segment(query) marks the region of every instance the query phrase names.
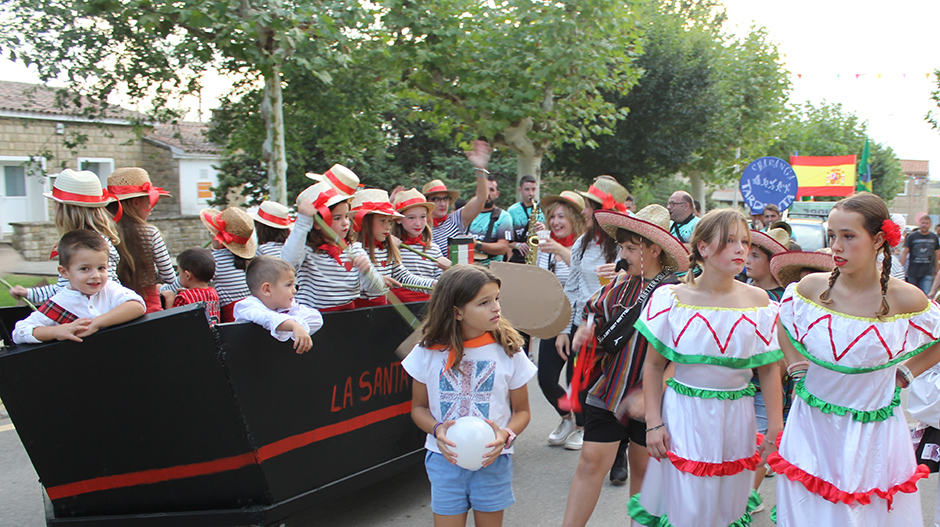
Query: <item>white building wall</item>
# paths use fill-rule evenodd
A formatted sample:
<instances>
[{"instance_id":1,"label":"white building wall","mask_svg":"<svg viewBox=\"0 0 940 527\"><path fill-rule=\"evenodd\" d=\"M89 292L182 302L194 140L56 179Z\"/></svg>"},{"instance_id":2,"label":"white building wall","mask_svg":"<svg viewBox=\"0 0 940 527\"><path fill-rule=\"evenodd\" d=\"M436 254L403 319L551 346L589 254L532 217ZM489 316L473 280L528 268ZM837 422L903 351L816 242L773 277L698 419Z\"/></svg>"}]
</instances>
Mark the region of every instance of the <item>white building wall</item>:
<instances>
[{"instance_id":1,"label":"white building wall","mask_svg":"<svg viewBox=\"0 0 940 527\"><path fill-rule=\"evenodd\" d=\"M201 210L208 207L208 202L212 197L212 193L208 188L218 186L217 170L211 166L218 163L218 158L213 156L202 158L179 158L180 182L180 213L184 215L196 215Z\"/></svg>"}]
</instances>

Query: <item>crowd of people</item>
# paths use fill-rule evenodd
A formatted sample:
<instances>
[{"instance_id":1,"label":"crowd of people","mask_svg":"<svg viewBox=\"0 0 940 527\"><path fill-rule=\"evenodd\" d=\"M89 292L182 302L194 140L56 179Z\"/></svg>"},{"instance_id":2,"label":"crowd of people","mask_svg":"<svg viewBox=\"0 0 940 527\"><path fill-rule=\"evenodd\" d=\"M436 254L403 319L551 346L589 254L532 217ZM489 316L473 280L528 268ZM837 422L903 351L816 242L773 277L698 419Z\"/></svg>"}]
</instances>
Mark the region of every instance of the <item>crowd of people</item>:
<instances>
[{"instance_id":1,"label":"crowd of people","mask_svg":"<svg viewBox=\"0 0 940 527\"><path fill-rule=\"evenodd\" d=\"M520 201L505 211L494 205L500 190L487 168L491 147L479 140L467 155L476 177L475 196L451 211L458 194L436 179L418 189L362 189L357 174L336 164L296 197L296 219L284 205L266 201L250 214L237 207L203 211L200 218L212 237L211 249L191 248L178 255L175 271L160 232L146 221L163 192L138 168L116 169L104 190L95 173L64 170L47 196L54 201L60 281L41 288L12 287L11 293L40 306L14 328L16 343L82 339L101 329L165 308L202 302L210 323L249 322L262 326L278 341L292 340L296 353L307 352L326 312L384 305L389 291L403 301L429 301L420 341L401 364L413 380L412 420L426 434L426 461L435 525L464 525L471 509L477 526L502 525L503 511L512 504L512 450L531 418L527 384L533 377L560 419L546 443L580 452L567 497L563 526L586 525L606 480L631 488L627 511L635 526L746 526L763 507L759 486L768 473L777 475L776 521L781 525L921 526L917 481L940 466L940 308L927 297L937 292L940 243L926 214L916 219L919 228L907 235L879 197L861 192L836 203L828 219L829 248L819 252L800 251L778 207L768 205L758 219L728 208L702 213L690 194L681 191L637 211L632 196L614 177L598 176L586 191L571 190L539 199L536 178L521 178ZM480 262L526 260L534 249L534 264L557 277L573 309L565 331L537 342L537 368L524 351L531 343L500 315L500 280L483 266L452 263L450 239L470 235ZM458 417L484 418L494 432L478 471L459 467L456 444L448 435ZM921 420L913 445L900 404L900 390L911 387L911 413Z\"/></svg>"}]
</instances>

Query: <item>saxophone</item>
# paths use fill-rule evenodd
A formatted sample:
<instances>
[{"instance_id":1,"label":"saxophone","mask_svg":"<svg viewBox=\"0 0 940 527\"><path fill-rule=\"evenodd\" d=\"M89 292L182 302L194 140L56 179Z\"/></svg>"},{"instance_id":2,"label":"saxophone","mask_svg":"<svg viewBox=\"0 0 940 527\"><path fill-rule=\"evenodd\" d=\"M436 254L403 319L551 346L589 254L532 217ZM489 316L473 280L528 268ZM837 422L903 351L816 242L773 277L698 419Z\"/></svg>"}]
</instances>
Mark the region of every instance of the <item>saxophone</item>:
<instances>
[{"instance_id":1,"label":"saxophone","mask_svg":"<svg viewBox=\"0 0 940 527\"><path fill-rule=\"evenodd\" d=\"M527 229L527 237L526 241L529 250L525 258L525 265L536 265L537 261L537 251L539 242L539 238L534 232L534 228L540 213L539 202L534 202L529 218Z\"/></svg>"}]
</instances>

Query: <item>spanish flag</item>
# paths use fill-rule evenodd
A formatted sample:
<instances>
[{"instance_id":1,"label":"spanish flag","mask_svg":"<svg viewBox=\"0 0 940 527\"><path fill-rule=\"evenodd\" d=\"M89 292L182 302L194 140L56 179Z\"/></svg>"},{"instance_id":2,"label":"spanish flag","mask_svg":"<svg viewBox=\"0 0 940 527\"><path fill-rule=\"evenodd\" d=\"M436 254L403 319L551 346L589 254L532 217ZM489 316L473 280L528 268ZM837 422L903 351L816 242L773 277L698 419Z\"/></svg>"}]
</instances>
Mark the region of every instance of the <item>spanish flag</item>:
<instances>
[{"instance_id":1,"label":"spanish flag","mask_svg":"<svg viewBox=\"0 0 940 527\"><path fill-rule=\"evenodd\" d=\"M847 196L855 192L856 182L856 156L851 154L846 156L791 156L790 164L797 176L799 188L796 197L809 196Z\"/></svg>"}]
</instances>

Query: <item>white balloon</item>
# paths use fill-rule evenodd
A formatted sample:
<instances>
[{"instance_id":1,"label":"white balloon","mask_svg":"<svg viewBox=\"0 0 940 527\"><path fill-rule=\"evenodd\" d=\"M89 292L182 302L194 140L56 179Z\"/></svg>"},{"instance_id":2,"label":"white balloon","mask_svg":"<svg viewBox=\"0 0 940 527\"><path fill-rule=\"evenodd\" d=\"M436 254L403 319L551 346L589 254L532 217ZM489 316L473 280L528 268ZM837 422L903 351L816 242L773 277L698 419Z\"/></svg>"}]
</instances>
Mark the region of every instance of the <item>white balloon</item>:
<instances>
[{"instance_id":1,"label":"white balloon","mask_svg":"<svg viewBox=\"0 0 940 527\"><path fill-rule=\"evenodd\" d=\"M482 468L484 455L493 449L485 446L497 439L493 428L483 419L473 416L460 417L446 432L446 436L457 445L451 448L457 455L456 461L457 465L468 470L475 471Z\"/></svg>"}]
</instances>

